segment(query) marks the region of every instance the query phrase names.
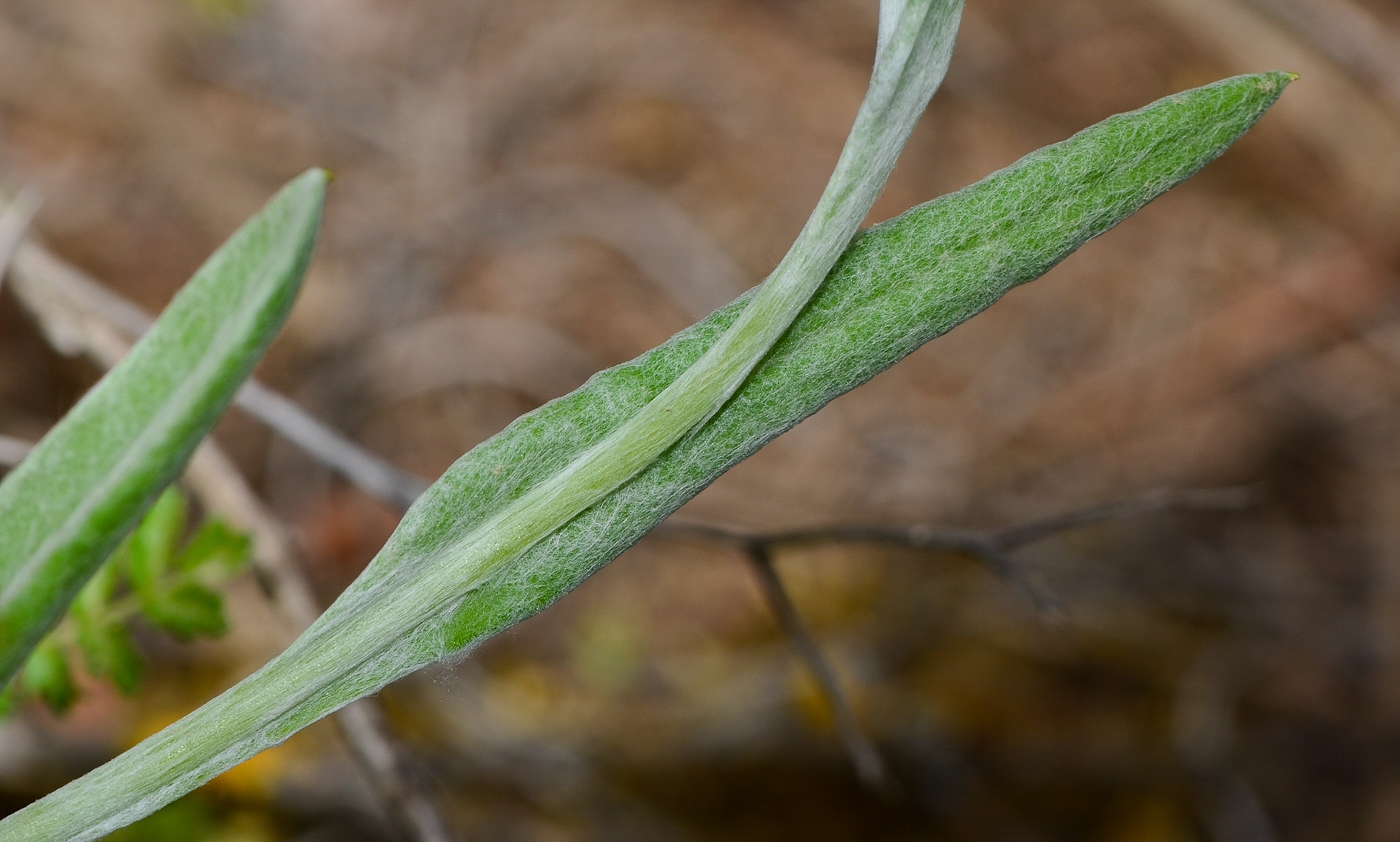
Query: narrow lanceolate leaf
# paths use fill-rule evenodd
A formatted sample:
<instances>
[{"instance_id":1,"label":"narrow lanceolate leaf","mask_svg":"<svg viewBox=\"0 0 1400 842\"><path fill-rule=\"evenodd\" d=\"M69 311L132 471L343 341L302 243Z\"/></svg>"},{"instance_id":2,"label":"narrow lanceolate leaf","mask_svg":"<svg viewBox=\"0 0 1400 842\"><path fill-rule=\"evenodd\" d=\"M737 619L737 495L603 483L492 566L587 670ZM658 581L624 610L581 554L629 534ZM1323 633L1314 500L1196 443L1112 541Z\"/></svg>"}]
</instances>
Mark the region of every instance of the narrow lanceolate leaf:
<instances>
[{"instance_id":1,"label":"narrow lanceolate leaf","mask_svg":"<svg viewBox=\"0 0 1400 842\"><path fill-rule=\"evenodd\" d=\"M633 362L600 373L579 390L530 414L459 460L417 503L365 574L283 655L220 697L96 771L0 823L0 838L17 841L90 839L141 816L332 711L429 662L460 653L550 604L633 543L721 473L837 396L862 383L926 342L986 308L1012 287L1038 277L1088 240L1102 233L1218 156L1276 100L1291 76L1270 73L1240 77L1170 97L1137 112L1114 117L1062 143L1039 151L972 187L911 210L856 237L807 306L729 401L625 483L478 578L462 576L456 589L441 594L435 571L453 563L462 541L484 523L495 523L633 418L715 346L754 300L747 295Z\"/></svg>"},{"instance_id":2,"label":"narrow lanceolate leaf","mask_svg":"<svg viewBox=\"0 0 1400 842\"><path fill-rule=\"evenodd\" d=\"M318 230L326 180L325 172L313 169L295 180L205 263L129 355L92 389L0 486L0 686L5 685L33 647L67 607L72 598L184 464L194 447L214 423L284 320L308 262Z\"/></svg>"}]
</instances>

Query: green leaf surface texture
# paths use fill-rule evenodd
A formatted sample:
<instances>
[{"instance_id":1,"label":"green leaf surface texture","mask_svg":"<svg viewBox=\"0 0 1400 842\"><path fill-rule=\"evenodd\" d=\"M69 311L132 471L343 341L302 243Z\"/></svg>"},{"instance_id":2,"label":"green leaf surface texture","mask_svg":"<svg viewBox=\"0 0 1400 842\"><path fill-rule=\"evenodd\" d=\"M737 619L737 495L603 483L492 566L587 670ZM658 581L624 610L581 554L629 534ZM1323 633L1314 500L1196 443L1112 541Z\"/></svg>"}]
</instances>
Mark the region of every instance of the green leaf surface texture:
<instances>
[{"instance_id":1,"label":"green leaf surface texture","mask_svg":"<svg viewBox=\"0 0 1400 842\"><path fill-rule=\"evenodd\" d=\"M137 522L163 488L178 474L198 442L206 435L284 321L309 260L320 223L326 180L325 171L311 170L290 183L198 270L142 341L86 395L0 485L0 687L8 682L35 644L60 617L80 588Z\"/></svg>"},{"instance_id":2,"label":"green leaf surface texture","mask_svg":"<svg viewBox=\"0 0 1400 842\"><path fill-rule=\"evenodd\" d=\"M445 605L418 605L416 617L383 612L383 599L403 577L418 576L479 524L507 510L637 413L704 354L742 314L752 292L629 363L599 373L578 390L523 417L461 458L411 509L376 559L314 626L277 659L218 698L96 771L0 823L0 839L17 841L90 839L141 816L329 713L428 663L462 654L482 640L545 608L616 556L732 466L839 395L863 383L925 343L985 309L1013 287L1035 278L1218 156L1268 109L1293 77L1282 72L1238 77L1163 99L1141 110L1109 119L1062 143L1045 148L970 187L930 202L857 235L793 324L721 409L624 484L478 581L468 579Z\"/></svg>"}]
</instances>

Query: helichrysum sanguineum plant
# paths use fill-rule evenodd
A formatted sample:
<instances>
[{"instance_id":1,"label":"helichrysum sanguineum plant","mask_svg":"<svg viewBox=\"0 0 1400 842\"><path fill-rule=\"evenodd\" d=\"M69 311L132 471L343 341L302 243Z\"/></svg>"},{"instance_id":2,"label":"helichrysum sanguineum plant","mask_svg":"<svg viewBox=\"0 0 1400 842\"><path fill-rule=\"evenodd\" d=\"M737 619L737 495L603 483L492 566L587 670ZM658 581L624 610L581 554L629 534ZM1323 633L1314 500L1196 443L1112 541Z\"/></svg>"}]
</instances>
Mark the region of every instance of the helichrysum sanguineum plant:
<instances>
[{"instance_id":1,"label":"helichrysum sanguineum plant","mask_svg":"<svg viewBox=\"0 0 1400 842\"><path fill-rule=\"evenodd\" d=\"M545 608L632 544L717 476L829 402L985 308L1014 286L1030 281L1221 154L1273 104L1293 76L1278 72L1238 77L1163 99L1138 111L1110 118L1064 142L1041 150L972 186L857 234L855 230L878 194L906 138L947 68L962 4L957 0L886 0L881 6L878 48L870 88L826 191L790 252L764 284L639 358L596 375L580 389L525 416L463 457L416 503L364 574L284 653L221 696L97 770L0 823L0 838L7 840L87 840L137 819L340 707L434 661L459 656L484 639ZM0 532L10 514L0 507ZM295 214L278 231L295 228Z\"/></svg>"}]
</instances>

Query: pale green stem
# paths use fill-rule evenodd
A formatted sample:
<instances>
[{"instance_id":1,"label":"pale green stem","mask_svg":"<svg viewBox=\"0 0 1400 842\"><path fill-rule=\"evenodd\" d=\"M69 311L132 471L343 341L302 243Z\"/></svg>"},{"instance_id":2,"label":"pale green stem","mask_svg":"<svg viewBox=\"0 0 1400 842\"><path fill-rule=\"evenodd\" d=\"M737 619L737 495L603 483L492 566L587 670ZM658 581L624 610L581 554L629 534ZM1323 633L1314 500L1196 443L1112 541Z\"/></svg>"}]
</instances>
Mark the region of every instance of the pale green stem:
<instances>
[{"instance_id":1,"label":"pale green stem","mask_svg":"<svg viewBox=\"0 0 1400 842\"><path fill-rule=\"evenodd\" d=\"M681 437L715 413L734 392L807 304L870 210L916 122L946 72L962 6L961 0L887 0L881 10L898 7L900 13L879 53L869 89L826 190L787 255L763 285L737 321L709 351L636 414L564 469L445 550L445 558L431 565L420 585L415 584L403 607L420 618L426 606L439 607L485 579L497 566L539 541L641 471Z\"/></svg>"},{"instance_id":2,"label":"pale green stem","mask_svg":"<svg viewBox=\"0 0 1400 842\"><path fill-rule=\"evenodd\" d=\"M637 474L676 441L719 409L805 306L849 242L878 195L910 131L946 72L962 4L945 0L906 1L879 54L870 87L828 186L794 245L731 328L702 357L641 410L558 473L448 547L408 584L396 578L360 597L371 616L363 621L353 611L341 622L323 624L310 633L311 639L324 639L326 648L303 663L285 663L296 672L284 679L294 684L303 677L312 689L323 676L341 674L365 661L486 579L506 561L533 545Z\"/></svg>"}]
</instances>

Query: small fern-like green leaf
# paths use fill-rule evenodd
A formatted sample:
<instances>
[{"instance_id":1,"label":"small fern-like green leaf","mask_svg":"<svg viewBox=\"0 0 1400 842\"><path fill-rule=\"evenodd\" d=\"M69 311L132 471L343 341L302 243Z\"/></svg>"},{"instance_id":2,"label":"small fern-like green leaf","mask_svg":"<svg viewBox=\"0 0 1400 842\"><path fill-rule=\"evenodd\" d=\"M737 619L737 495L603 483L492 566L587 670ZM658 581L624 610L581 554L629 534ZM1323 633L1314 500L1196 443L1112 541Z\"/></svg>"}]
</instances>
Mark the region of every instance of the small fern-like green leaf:
<instances>
[{"instance_id":1,"label":"small fern-like green leaf","mask_svg":"<svg viewBox=\"0 0 1400 842\"><path fill-rule=\"evenodd\" d=\"M130 627L137 617L181 641L222 635L228 628L219 589L247 565L251 540L216 520L207 520L181 550L180 538L188 529L189 503L175 487L168 488L131 534L81 590L66 618L32 651L22 673L23 680L12 684L11 690L42 698L57 713L63 714L77 698L77 689L67 670L67 650L77 650L93 677L109 679L128 695L136 690L142 673L142 659L132 642ZM10 692L6 698L12 702L18 693Z\"/></svg>"},{"instance_id":2,"label":"small fern-like green leaf","mask_svg":"<svg viewBox=\"0 0 1400 842\"><path fill-rule=\"evenodd\" d=\"M129 631L124 624L106 616L90 617L77 620L77 643L84 656L88 671L94 676L108 678L125 694L133 695L139 686L144 669L144 660L134 644Z\"/></svg>"},{"instance_id":3,"label":"small fern-like green leaf","mask_svg":"<svg viewBox=\"0 0 1400 842\"><path fill-rule=\"evenodd\" d=\"M159 599L143 607L143 614L148 621L180 640L187 641L196 637L214 637L222 635L228 628L223 612L223 603L220 594L193 582L183 582L162 592Z\"/></svg>"},{"instance_id":4,"label":"small fern-like green leaf","mask_svg":"<svg viewBox=\"0 0 1400 842\"><path fill-rule=\"evenodd\" d=\"M248 536L234 531L218 519L209 519L199 529L175 562L176 568L181 571L190 572L214 570L217 575L226 577L241 571L250 561L251 540Z\"/></svg>"},{"instance_id":5,"label":"small fern-like green leaf","mask_svg":"<svg viewBox=\"0 0 1400 842\"><path fill-rule=\"evenodd\" d=\"M185 528L188 511L183 495L173 488L166 488L126 542L126 568L130 583L144 604L159 600L161 583L174 560L176 547Z\"/></svg>"}]
</instances>

